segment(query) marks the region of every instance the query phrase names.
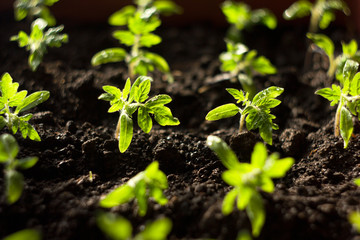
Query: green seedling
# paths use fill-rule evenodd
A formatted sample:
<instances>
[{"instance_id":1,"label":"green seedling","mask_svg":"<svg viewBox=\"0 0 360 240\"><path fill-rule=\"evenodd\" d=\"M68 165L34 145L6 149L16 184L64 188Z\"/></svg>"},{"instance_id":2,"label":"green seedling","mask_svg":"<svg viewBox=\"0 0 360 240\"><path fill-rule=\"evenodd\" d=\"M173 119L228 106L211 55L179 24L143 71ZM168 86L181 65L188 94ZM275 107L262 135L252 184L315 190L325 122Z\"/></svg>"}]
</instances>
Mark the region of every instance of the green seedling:
<instances>
[{"instance_id":1,"label":"green seedling","mask_svg":"<svg viewBox=\"0 0 360 240\"><path fill-rule=\"evenodd\" d=\"M15 139L12 135L6 134L0 135L0 163L4 164L5 186L6 191L5 195L8 203L11 204L17 201L20 197L22 193L24 185L24 178L22 174L16 170L21 168L22 170L27 169L33 167L37 163L38 159L37 157L29 157L21 159L17 159L16 157L19 151L19 147Z\"/></svg>"},{"instance_id":2,"label":"green seedling","mask_svg":"<svg viewBox=\"0 0 360 240\"><path fill-rule=\"evenodd\" d=\"M257 91L253 79L255 73L258 73L262 75L273 74L277 72L276 68L274 67L268 59L263 56L257 56L257 50L249 50L248 47L243 44L239 43L236 44L229 41L227 43L227 51L222 53L220 56L220 60L222 64L220 69L224 72L229 72L231 76L231 81L236 81L236 79L239 81L244 91L249 92L249 97L251 100Z\"/></svg>"},{"instance_id":3,"label":"green seedling","mask_svg":"<svg viewBox=\"0 0 360 240\"><path fill-rule=\"evenodd\" d=\"M342 54L335 56L335 47L333 42L330 38L323 34L318 34L308 33L307 36L316 45L325 52L329 59L329 68L327 74L330 77L337 76L337 78L341 78L342 73L346 60L350 59L360 63L360 52L358 49L358 45L356 41L352 40L347 44L343 42L342 45Z\"/></svg>"},{"instance_id":4,"label":"green seedling","mask_svg":"<svg viewBox=\"0 0 360 240\"><path fill-rule=\"evenodd\" d=\"M143 49L158 45L162 41L161 37L153 33L161 24L161 21L158 15L161 13L167 14L179 12L180 8L173 2L169 0L164 1L144 0L137 0L135 2L137 6L127 6L116 12L109 18L109 24L116 26L127 26L128 30L117 30L113 32L113 37L123 44L131 49L127 52L124 48L111 48L103 50L95 54L91 61L92 65L95 66L107 63L125 61L128 67L129 76L132 78L136 75L144 75L157 69L161 72L166 74L169 82L173 82L173 78L170 73L170 69L168 64L164 58L157 54Z\"/></svg>"},{"instance_id":5,"label":"green seedling","mask_svg":"<svg viewBox=\"0 0 360 240\"><path fill-rule=\"evenodd\" d=\"M2 239L5 240L42 240L41 235L39 231L32 229L24 229L7 236L4 238Z\"/></svg>"},{"instance_id":6,"label":"green seedling","mask_svg":"<svg viewBox=\"0 0 360 240\"><path fill-rule=\"evenodd\" d=\"M100 213L97 217L97 224L98 226L106 236L113 240L166 240L167 236L170 232L172 227L172 223L170 219L166 218L162 218L146 224L144 229L139 233L133 236L133 228L130 222L126 219L122 217L109 213Z\"/></svg>"},{"instance_id":7,"label":"green seedling","mask_svg":"<svg viewBox=\"0 0 360 240\"><path fill-rule=\"evenodd\" d=\"M341 136L344 141L344 148L347 148L348 144L353 132L353 124L352 115L360 117L360 73L357 73L357 70L360 64L352 60L347 60L345 64L343 70L343 76L339 79L340 85L333 84L331 88L324 88L316 91L315 93L325 98L331 102L330 105L333 106L338 105L336 111L334 127L334 132L335 136Z\"/></svg>"},{"instance_id":8,"label":"green seedling","mask_svg":"<svg viewBox=\"0 0 360 240\"><path fill-rule=\"evenodd\" d=\"M112 86L103 86L103 90L107 93L102 94L98 99L109 101L111 106L108 111L110 113L119 111L120 115L115 132L115 137L119 142L119 149L121 153L125 152L130 145L133 135L133 123L132 116L138 109L137 121L139 126L145 133L149 133L152 128L152 119L150 114L154 116L155 121L162 126L172 126L180 124L179 120L171 115L172 113L170 109L164 105L171 102L172 100L170 96L163 94L158 95L149 99L148 93L150 92L152 78L142 76L137 78L132 87L130 79L127 80L123 90L117 88Z\"/></svg>"},{"instance_id":9,"label":"green seedling","mask_svg":"<svg viewBox=\"0 0 360 240\"><path fill-rule=\"evenodd\" d=\"M299 0L294 3L283 13L283 17L287 20L291 20L311 15L309 30L309 32L314 33L318 31L318 28L323 29L327 28L331 22L335 20L335 15L334 11L338 10L342 11L345 15L350 15L350 10L345 1L339 0L318 0L314 3L307 0Z\"/></svg>"},{"instance_id":10,"label":"green seedling","mask_svg":"<svg viewBox=\"0 0 360 240\"><path fill-rule=\"evenodd\" d=\"M15 0L14 5L14 10L15 20L20 21L27 17L28 17L32 22L33 18L37 18L39 17L43 19L47 22L49 26L55 26L56 22L55 18L51 13L48 7L52 6L55 3L59 1L60 0Z\"/></svg>"},{"instance_id":11,"label":"green seedling","mask_svg":"<svg viewBox=\"0 0 360 240\"><path fill-rule=\"evenodd\" d=\"M213 121L234 116L239 113L240 115L240 121L239 132L242 132L245 121L246 123L246 127L249 131L255 129L259 129L260 135L264 141L271 145L272 145L272 129L277 130L278 127L273 121L276 117L270 113L271 108L275 107L281 103L281 101L275 98L279 96L283 92L284 88L276 87L272 86L256 94L253 100L249 100L249 94L237 89L230 88L226 89L237 101L238 104L242 102L242 108L237 106L236 104L231 103L220 106L210 111L206 116L206 120Z\"/></svg>"},{"instance_id":12,"label":"green seedling","mask_svg":"<svg viewBox=\"0 0 360 240\"><path fill-rule=\"evenodd\" d=\"M261 24L265 26L270 29L275 29L277 25L277 20L274 14L270 10L266 9L261 9L251 10L250 6L242 2L236 2L225 0L221 6L222 12L226 17L227 21L231 26L228 31L227 37L234 42L238 42L242 41L242 30L249 29L255 25Z\"/></svg>"},{"instance_id":13,"label":"green seedling","mask_svg":"<svg viewBox=\"0 0 360 240\"><path fill-rule=\"evenodd\" d=\"M30 35L27 35L24 31L20 31L17 35L11 37L10 41L17 41L20 47L26 47L26 50L31 52L28 59L29 66L31 67L32 71L36 71L42 60L46 52L48 47L61 47L62 43L66 43L68 40L68 34L60 34L64 27L62 25L58 27L49 28L46 32L45 29L48 24L44 19L39 18L35 20L32 24L32 29Z\"/></svg>"},{"instance_id":14,"label":"green seedling","mask_svg":"<svg viewBox=\"0 0 360 240\"><path fill-rule=\"evenodd\" d=\"M28 137L32 140L41 141L40 137L34 127L30 124L28 122L34 115L29 113L21 116L18 115L36 106L45 101L49 98L50 94L48 91L38 91L28 96L26 90L18 91L19 84L15 82L13 84L13 80L9 74L5 73L2 77L0 83L0 90L1 94L0 101L0 114L3 116L0 116L0 129L4 128L6 125L10 131L11 130L13 134L16 134L19 129L24 139ZM12 108L16 108L13 112Z\"/></svg>"},{"instance_id":15,"label":"green seedling","mask_svg":"<svg viewBox=\"0 0 360 240\"><path fill-rule=\"evenodd\" d=\"M117 206L128 202L134 199L137 201L139 208L139 215L144 216L147 211L147 201L151 196L155 201L161 205L165 205L168 201L164 195L163 190L168 188L168 184L166 176L159 168L159 163L156 161L154 161L143 171L139 173L132 178L125 184L117 188L104 197L100 202L100 206L105 208L109 208Z\"/></svg>"},{"instance_id":16,"label":"green seedling","mask_svg":"<svg viewBox=\"0 0 360 240\"><path fill-rule=\"evenodd\" d=\"M257 143L255 146L251 156L251 163L240 163L235 154L225 142L216 136L209 136L207 139L207 144L215 153L227 169L222 175L223 180L229 185L234 187L225 197L222 204L222 211L224 215L230 214L233 210L235 202L238 209L242 210L246 209L247 214L250 219L252 227L252 235L258 237L265 221L265 214L264 204L259 190L270 193L274 191L274 184L271 178L280 178L284 177L287 171L291 168L294 163L294 158L287 158L279 159L279 153L274 153L268 156L266 148L263 143Z\"/></svg>"},{"instance_id":17,"label":"green seedling","mask_svg":"<svg viewBox=\"0 0 360 240\"><path fill-rule=\"evenodd\" d=\"M349 214L348 219L350 223L351 223L358 233L360 233L360 212L356 211L357 212L353 212ZM360 178L358 178L354 180L354 183L358 186L360 186Z\"/></svg>"}]
</instances>

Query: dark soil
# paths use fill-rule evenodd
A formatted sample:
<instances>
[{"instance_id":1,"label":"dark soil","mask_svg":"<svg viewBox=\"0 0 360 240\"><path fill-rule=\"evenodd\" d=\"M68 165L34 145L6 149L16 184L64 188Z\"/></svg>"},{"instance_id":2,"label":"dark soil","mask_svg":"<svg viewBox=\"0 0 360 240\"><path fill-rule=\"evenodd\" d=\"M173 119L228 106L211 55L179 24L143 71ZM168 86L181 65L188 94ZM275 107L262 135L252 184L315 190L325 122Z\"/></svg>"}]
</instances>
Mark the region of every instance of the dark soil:
<instances>
[{"instance_id":1,"label":"dark soil","mask_svg":"<svg viewBox=\"0 0 360 240\"><path fill-rule=\"evenodd\" d=\"M33 142L15 135L21 147L20 156L38 156L40 160L33 168L23 172L26 180L26 187L19 201L9 207L2 194L0 200L0 238L23 228L36 228L42 232L44 239L105 239L95 223L99 198L122 184L155 160L160 161L160 168L168 176L169 186L165 193L170 202L163 207L151 201L147 216L137 217L135 203L126 204L110 210L129 219L137 232L148 221L163 216L170 217L174 225L169 239L188 239L201 238L234 239L238 231L245 228L250 229L250 223L245 213L235 210L229 217L221 214L221 201L230 188L221 180L221 174L225 169L205 143L206 137L211 134L219 136L230 144L241 161L247 161L255 143L261 140L257 132L238 133L238 119L234 118L210 123L203 119L208 111L219 105L234 101L225 90L226 86L240 88L239 84L221 80L218 56L225 48L224 38L225 30L206 25L191 26L179 28L163 27L158 32L163 38L163 43L152 49L167 59L176 78L172 85L162 80L161 74L155 72L150 96L161 93L168 94L174 99L170 105L174 115L180 119L182 125L166 128L155 125L150 133L146 134L136 128L131 146L124 154L120 154L113 136L118 115L107 113L108 103L97 99L102 92L101 87L106 84L122 87L126 78L126 67L123 63L92 67L89 60L97 51L119 45L111 36L112 28L106 25L86 26L66 26L65 31L70 35L70 42L59 49L50 49L37 72L30 72L27 63L27 52L8 39L22 29L28 32L29 26L25 23L15 23L11 16L0 18L0 73L7 72L20 84L20 88L33 92L39 90L50 90L51 98L36 109L37 113L32 121L42 138L42 142ZM318 89L332 84L332 80L326 77L327 59L319 53L314 53L309 67L303 69L306 47L305 28L281 27L272 32L261 28L247 34L248 45L269 58L278 68L278 74L267 77L259 76L254 79L259 89L274 85L286 88L281 97L282 104L273 110L280 129L274 132L273 146L268 146L269 152L279 152L282 157L291 156L297 160L285 178L276 180L276 188L273 194L262 193L266 207L266 222L259 239L360 239L358 235L347 220L348 214L360 208L360 189L353 184L353 179L360 176L360 126L357 119L353 138L345 151L342 140L333 136L333 121L335 109L325 100L313 93ZM343 29L332 29L327 32L339 47L341 40L348 41L350 37ZM1 173L0 180L0 193L4 192L4 181ZM89 170L94 174L94 180L89 182Z\"/></svg>"}]
</instances>

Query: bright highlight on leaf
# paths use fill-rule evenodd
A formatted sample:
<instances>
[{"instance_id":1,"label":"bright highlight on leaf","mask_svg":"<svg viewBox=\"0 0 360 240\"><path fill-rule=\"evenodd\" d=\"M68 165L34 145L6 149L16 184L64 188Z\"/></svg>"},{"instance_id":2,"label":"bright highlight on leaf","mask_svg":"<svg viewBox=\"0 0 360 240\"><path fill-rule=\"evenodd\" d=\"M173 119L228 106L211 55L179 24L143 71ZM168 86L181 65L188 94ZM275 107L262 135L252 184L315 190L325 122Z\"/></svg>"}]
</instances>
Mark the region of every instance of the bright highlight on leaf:
<instances>
[{"instance_id":1,"label":"bright highlight on leaf","mask_svg":"<svg viewBox=\"0 0 360 240\"><path fill-rule=\"evenodd\" d=\"M48 7L52 6L55 3L59 1L60 0L15 0L14 5L14 11L15 19L18 21L22 20L27 17L31 20L33 20L33 18L38 18L38 17L43 19L47 22L49 26L55 26L56 22L55 18L51 13Z\"/></svg>"},{"instance_id":2,"label":"bright highlight on leaf","mask_svg":"<svg viewBox=\"0 0 360 240\"><path fill-rule=\"evenodd\" d=\"M291 168L294 163L294 158L287 158L279 159L279 155L275 153L268 156L266 147L261 143L257 143L255 146L252 154L250 163L240 163L234 153L223 140L215 136L209 136L207 139L207 144L216 154L227 169L222 175L223 180L229 185L234 187L224 198L222 206L222 211L224 215L229 215L233 210L235 204L240 211L245 209L252 225L252 235L258 237L265 221L265 211L262 198L258 191L259 188L266 192L274 192L274 185L271 178L280 178L284 177L287 171ZM243 238L248 240L248 237L244 233Z\"/></svg>"}]
</instances>

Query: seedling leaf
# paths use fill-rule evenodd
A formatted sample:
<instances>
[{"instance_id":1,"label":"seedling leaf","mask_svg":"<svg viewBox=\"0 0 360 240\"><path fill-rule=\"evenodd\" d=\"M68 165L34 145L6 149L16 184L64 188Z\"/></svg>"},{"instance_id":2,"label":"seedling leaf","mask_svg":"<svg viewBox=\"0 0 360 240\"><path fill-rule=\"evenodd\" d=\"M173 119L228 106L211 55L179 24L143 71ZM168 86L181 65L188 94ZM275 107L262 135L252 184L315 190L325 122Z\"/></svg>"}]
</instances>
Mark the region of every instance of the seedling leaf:
<instances>
[{"instance_id":1,"label":"seedling leaf","mask_svg":"<svg viewBox=\"0 0 360 240\"><path fill-rule=\"evenodd\" d=\"M116 62L123 61L125 58L127 54L125 50L122 48L110 48L101 51L95 54L92 59L91 62L92 65L95 66L103 64L112 62Z\"/></svg>"}]
</instances>

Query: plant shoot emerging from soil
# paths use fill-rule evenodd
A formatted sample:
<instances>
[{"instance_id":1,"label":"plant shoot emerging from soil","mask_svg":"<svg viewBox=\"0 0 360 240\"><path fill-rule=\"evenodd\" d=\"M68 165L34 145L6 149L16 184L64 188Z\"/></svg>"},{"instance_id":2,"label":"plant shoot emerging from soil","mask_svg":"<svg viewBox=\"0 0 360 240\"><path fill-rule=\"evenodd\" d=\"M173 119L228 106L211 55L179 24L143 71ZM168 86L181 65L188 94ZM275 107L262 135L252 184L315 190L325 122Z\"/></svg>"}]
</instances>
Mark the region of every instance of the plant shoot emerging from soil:
<instances>
[{"instance_id":1,"label":"plant shoot emerging from soil","mask_svg":"<svg viewBox=\"0 0 360 240\"><path fill-rule=\"evenodd\" d=\"M242 2L234 2L229 0L225 0L221 6L222 12L226 17L227 21L231 26L228 31L227 38L232 41L237 42L242 42L242 32L244 29L248 29L254 26L260 24L264 25L270 29L275 29L277 25L277 20L274 14L270 10L266 9L257 9L252 11L249 5Z\"/></svg>"},{"instance_id":2,"label":"plant shoot emerging from soil","mask_svg":"<svg viewBox=\"0 0 360 240\"><path fill-rule=\"evenodd\" d=\"M240 115L240 121L239 132L243 131L244 124L246 121L246 127L249 131L255 129L259 129L260 135L265 142L272 145L272 129L277 130L278 128L277 124L273 123L274 115L270 114L270 110L275 107L279 105L281 101L275 98L282 94L284 89L279 87L273 86L261 91L251 100L249 98L249 94L237 89L230 88L226 89L237 101L238 104L242 102L242 108L237 106L236 104L231 103L220 106L210 111L206 116L206 120L213 121L234 116L239 113Z\"/></svg>"},{"instance_id":3,"label":"plant shoot emerging from soil","mask_svg":"<svg viewBox=\"0 0 360 240\"><path fill-rule=\"evenodd\" d=\"M14 10L15 20L20 21L27 17L32 21L34 17L38 18L39 17L43 19L47 22L49 26L55 26L56 22L55 18L51 13L48 7L52 6L55 3L59 1L60 0L15 0L14 5Z\"/></svg>"},{"instance_id":4,"label":"plant shoot emerging from soil","mask_svg":"<svg viewBox=\"0 0 360 240\"><path fill-rule=\"evenodd\" d=\"M139 173L132 178L125 184L117 188L104 197L100 202L100 206L105 208L109 208L117 206L128 202L134 199L137 201L139 208L139 215L144 216L147 211L147 204L148 198L152 197L153 199L161 205L165 205L168 201L164 195L163 190L168 188L168 184L166 176L159 168L159 163L156 161L154 161L143 171Z\"/></svg>"},{"instance_id":5,"label":"plant shoot emerging from soil","mask_svg":"<svg viewBox=\"0 0 360 240\"><path fill-rule=\"evenodd\" d=\"M152 222L148 222L143 230L139 233L132 237L133 228L130 222L126 219L120 216L110 213L100 213L97 217L97 225L110 239L115 240L166 240L167 236L170 232L172 227L172 223L170 219L166 218L161 218Z\"/></svg>"},{"instance_id":6,"label":"plant shoot emerging from soil","mask_svg":"<svg viewBox=\"0 0 360 240\"><path fill-rule=\"evenodd\" d=\"M249 99L253 98L257 91L254 81L253 82L254 73L258 73L262 75L271 74L275 74L277 71L275 67L271 63L268 59L263 56L257 56L257 50L251 50L249 51L248 47L241 43L234 43L228 40L227 45L227 51L222 53L220 56L220 60L222 64L220 69L224 72L229 72L231 76L231 80L234 81L238 80L242 86L243 90L249 93Z\"/></svg>"},{"instance_id":7,"label":"plant shoot emerging from soil","mask_svg":"<svg viewBox=\"0 0 360 240\"><path fill-rule=\"evenodd\" d=\"M331 22L335 20L335 15L334 10L338 10L342 11L346 15L350 15L350 10L345 2L341 0L318 0L314 3L307 0L299 0L294 3L283 13L283 17L287 20L292 20L297 18L301 18L307 16L311 16L309 28L309 32L314 33L318 31L318 28L323 29L327 28Z\"/></svg>"},{"instance_id":8,"label":"plant shoot emerging from soil","mask_svg":"<svg viewBox=\"0 0 360 240\"><path fill-rule=\"evenodd\" d=\"M137 119L139 127L146 133L149 133L152 128L152 119L149 114L153 114L155 121L159 123L162 126L172 126L180 124L179 120L171 115L172 113L170 109L164 105L171 102L172 100L170 96L163 94L158 95L149 99L148 93L150 92L152 78L142 76L137 78L132 87L130 79L127 80L123 90L117 88L112 86L103 86L103 90L107 93L102 94L98 99L109 101L111 106L108 111L110 113L119 111L120 115L115 133L115 137L119 142L119 149L121 153L125 152L130 145L133 135L133 125L132 116L138 109L138 114Z\"/></svg>"},{"instance_id":9,"label":"plant shoot emerging from soil","mask_svg":"<svg viewBox=\"0 0 360 240\"><path fill-rule=\"evenodd\" d=\"M32 140L41 141L40 137L34 127L27 122L34 116L30 113L19 117L19 114L28 110L35 107L49 98L50 94L48 91L38 91L28 96L26 90L18 91L19 84L15 82L13 84L13 80L9 74L5 73L2 77L0 83L0 90L1 94L0 101L0 114L3 116L0 116L0 130L6 126L11 130L13 134L16 134L19 129L24 139L28 137ZM15 108L14 112L11 108Z\"/></svg>"},{"instance_id":10,"label":"plant shoot emerging from soil","mask_svg":"<svg viewBox=\"0 0 360 240\"><path fill-rule=\"evenodd\" d=\"M352 60L347 60L344 66L343 70L343 74L339 80L341 86L333 84L331 88L324 88L317 91L315 93L325 98L331 102L330 105L333 106L338 105L335 117L334 130L335 137L341 135L344 141L344 148L347 148L348 144L353 132L353 126L352 115L360 117L360 73L357 73L357 70L360 64Z\"/></svg>"},{"instance_id":11,"label":"plant shoot emerging from soil","mask_svg":"<svg viewBox=\"0 0 360 240\"><path fill-rule=\"evenodd\" d=\"M270 193L274 191L274 184L271 178L282 178L294 163L294 158L287 158L279 159L279 154L275 153L268 156L266 147L261 143L256 144L252 153L250 163L240 163L235 154L225 142L216 136L209 136L207 139L207 144L215 153L227 169L222 175L223 180L229 185L234 187L224 198L222 206L222 211L224 215L230 214L233 210L235 203L240 211L245 209L252 225L252 233L256 238L260 233L265 220L265 215L266 215L263 201L258 189Z\"/></svg>"},{"instance_id":12,"label":"plant shoot emerging from soil","mask_svg":"<svg viewBox=\"0 0 360 240\"><path fill-rule=\"evenodd\" d=\"M26 50L31 52L28 59L29 66L31 67L32 71L36 71L36 70L42 61L43 57L47 51L47 47L61 47L62 43L66 43L68 40L68 34L60 34L64 27L62 25L58 27L49 28L45 33L44 31L48 24L44 19L39 18L35 20L32 24L31 28L32 28L30 35L27 35L25 32L21 31L16 36L12 36L10 40L13 41L17 41L20 47L26 47Z\"/></svg>"},{"instance_id":13,"label":"plant shoot emerging from soil","mask_svg":"<svg viewBox=\"0 0 360 240\"><path fill-rule=\"evenodd\" d=\"M181 12L181 10L174 2L170 1L136 0L135 3L138 7L132 6L126 6L109 17L109 24L116 26L127 26L128 30L118 30L113 32L113 37L119 40L119 42L131 48L128 53L124 48L111 48L103 50L95 54L92 59L92 65L95 66L111 62L118 62L125 61L128 67L129 75L132 79L136 74L141 75L147 75L148 72L152 72L155 68L166 74L169 82L173 81L168 64L164 58L159 55L143 49L144 47L147 48L157 45L162 41L161 37L153 33L161 24L159 16L160 13L168 14Z\"/></svg>"},{"instance_id":14,"label":"plant shoot emerging from soil","mask_svg":"<svg viewBox=\"0 0 360 240\"><path fill-rule=\"evenodd\" d=\"M27 169L33 167L37 163L38 159L37 157L29 157L21 159L17 159L16 157L19 151L19 147L15 139L12 135L6 134L0 135L0 163L4 164L4 174L6 197L8 203L11 204L17 201L20 197L22 193L24 184L24 178L22 174L16 170L21 168L22 170Z\"/></svg>"},{"instance_id":15,"label":"plant shoot emerging from soil","mask_svg":"<svg viewBox=\"0 0 360 240\"><path fill-rule=\"evenodd\" d=\"M335 73L337 79L339 79L343 73L343 69L346 61L350 59L360 63L360 51L358 50L358 46L357 42L353 39L347 44L342 42L342 54L336 57L334 53L335 47L333 42L330 38L323 34L318 34L308 33L307 36L316 45L325 52L329 59L329 68L327 74L329 77L333 77Z\"/></svg>"}]
</instances>

